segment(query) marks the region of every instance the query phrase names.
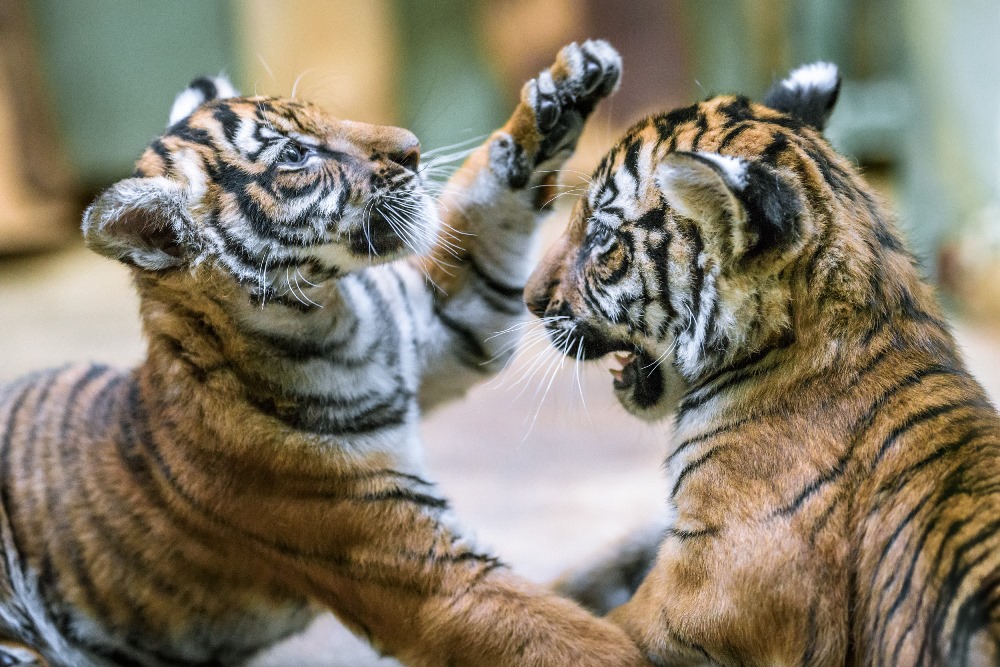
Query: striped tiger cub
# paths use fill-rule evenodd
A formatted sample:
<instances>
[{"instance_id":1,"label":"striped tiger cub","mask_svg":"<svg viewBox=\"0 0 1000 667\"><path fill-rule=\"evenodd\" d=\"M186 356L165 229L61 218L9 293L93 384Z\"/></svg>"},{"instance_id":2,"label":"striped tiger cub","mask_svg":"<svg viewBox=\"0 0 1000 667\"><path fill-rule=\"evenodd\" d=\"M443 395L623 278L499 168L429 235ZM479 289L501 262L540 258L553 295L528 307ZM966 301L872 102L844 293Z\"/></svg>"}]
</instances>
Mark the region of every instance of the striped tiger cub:
<instances>
[{"instance_id":1,"label":"striped tiger cub","mask_svg":"<svg viewBox=\"0 0 1000 667\"><path fill-rule=\"evenodd\" d=\"M619 604L610 614L658 665L1000 665L1000 419L983 390L966 369L940 310L891 220L855 168L820 136L839 92L837 68L821 63L799 68L774 86L759 104L738 96L722 96L643 120L627 131L601 162L565 233L529 280L525 299L572 355L581 349L588 359L618 352L620 364L612 367L614 390L626 410L649 419L676 412L676 423L665 464L669 492L667 526L622 546L620 554L563 578L560 589L600 611Z\"/></svg>"},{"instance_id":2,"label":"striped tiger cub","mask_svg":"<svg viewBox=\"0 0 1000 667\"><path fill-rule=\"evenodd\" d=\"M526 583L462 535L421 465L420 414L501 368L505 351L491 334L523 319L522 285L529 271L528 247L543 213L539 196L573 149L589 112L618 85L621 59L609 45L598 41L565 47L550 68L526 84L511 119L474 152L448 186L440 218L420 172L418 140L406 130L333 119L308 103L287 99L240 97L224 79L198 79L175 100L167 131L139 158L134 175L103 192L83 216L86 245L131 266L149 349L144 363L127 372L91 364L41 372L4 387L0 395L0 646L7 664L26 664L26 650L50 665L233 665L300 629L326 608L379 650L412 665L645 665L637 649L620 628L537 586Z\"/></svg>"}]
</instances>

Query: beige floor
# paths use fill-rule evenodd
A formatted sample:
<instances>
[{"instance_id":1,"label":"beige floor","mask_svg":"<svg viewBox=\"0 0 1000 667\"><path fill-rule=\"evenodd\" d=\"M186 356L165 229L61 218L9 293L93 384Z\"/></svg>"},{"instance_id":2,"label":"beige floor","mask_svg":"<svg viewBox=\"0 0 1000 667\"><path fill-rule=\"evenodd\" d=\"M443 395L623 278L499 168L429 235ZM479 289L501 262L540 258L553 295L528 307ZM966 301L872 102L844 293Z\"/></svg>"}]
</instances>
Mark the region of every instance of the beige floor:
<instances>
[{"instance_id":1,"label":"beige floor","mask_svg":"<svg viewBox=\"0 0 1000 667\"><path fill-rule=\"evenodd\" d=\"M564 364L543 403L536 398L539 381L516 384L534 357L529 354L493 383L475 390L470 396L429 416L424 426L428 466L466 525L475 529L480 540L527 577L546 582L567 565L578 562L606 542L653 517L661 506L663 493L658 470L669 430L643 425L626 416L611 397L610 381L604 368L582 367L579 384L572 364ZM80 249L28 260L0 261L0 382L32 369L71 361L98 360L126 366L141 359L142 346L134 299L125 269ZM325 616L304 634L256 660L254 665L338 665L346 667L396 664L378 657ZM1000 396L1000 339L988 330L959 325L958 333L972 368L995 398Z\"/></svg>"}]
</instances>

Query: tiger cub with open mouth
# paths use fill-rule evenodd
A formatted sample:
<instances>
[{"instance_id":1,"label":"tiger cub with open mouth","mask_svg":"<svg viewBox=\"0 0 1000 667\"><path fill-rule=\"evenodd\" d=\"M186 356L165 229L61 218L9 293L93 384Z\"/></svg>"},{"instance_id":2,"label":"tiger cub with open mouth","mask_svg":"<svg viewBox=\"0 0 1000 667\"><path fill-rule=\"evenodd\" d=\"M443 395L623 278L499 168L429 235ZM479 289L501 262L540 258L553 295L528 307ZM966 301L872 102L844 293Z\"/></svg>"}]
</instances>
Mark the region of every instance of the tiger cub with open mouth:
<instances>
[{"instance_id":1,"label":"tiger cub with open mouth","mask_svg":"<svg viewBox=\"0 0 1000 667\"><path fill-rule=\"evenodd\" d=\"M611 613L655 664L784 665L1000 665L1000 420L981 386L970 376L933 296L890 219L853 166L833 151L821 134L841 86L835 66L820 63L797 69L757 103L740 96L722 96L640 121L625 134L596 169L587 195L577 206L568 229L529 281L525 299L565 348L592 358L619 353L614 389L625 408L641 417L658 418L676 410L676 424L665 465L669 491L667 527L628 544L610 559L563 579L561 589L600 612L619 604Z\"/></svg>"}]
</instances>

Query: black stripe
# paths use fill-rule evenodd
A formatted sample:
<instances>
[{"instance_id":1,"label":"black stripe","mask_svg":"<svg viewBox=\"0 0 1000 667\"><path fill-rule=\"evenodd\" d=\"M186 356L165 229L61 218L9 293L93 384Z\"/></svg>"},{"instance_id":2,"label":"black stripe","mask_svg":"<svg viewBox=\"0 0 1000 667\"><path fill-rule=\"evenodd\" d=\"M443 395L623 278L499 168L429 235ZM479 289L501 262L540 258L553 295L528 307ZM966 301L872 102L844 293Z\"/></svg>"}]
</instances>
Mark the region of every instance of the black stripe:
<instances>
[{"instance_id":1,"label":"black stripe","mask_svg":"<svg viewBox=\"0 0 1000 667\"><path fill-rule=\"evenodd\" d=\"M671 499L675 498L680 488L686 477L715 457L724 446L719 445L709 450L701 456L685 465L685 466L678 475L670 495Z\"/></svg>"},{"instance_id":2,"label":"black stripe","mask_svg":"<svg viewBox=\"0 0 1000 667\"><path fill-rule=\"evenodd\" d=\"M726 433L739 428L754 421L757 417L745 417L723 425L709 431L690 438L682 442L671 452L665 460L664 465L666 465L684 451L692 446L711 439L718 435Z\"/></svg>"},{"instance_id":3,"label":"black stripe","mask_svg":"<svg viewBox=\"0 0 1000 667\"><path fill-rule=\"evenodd\" d=\"M973 399L969 399L926 408L909 416L903 423L894 428L881 444L871 465L872 469L879 464L889 449L898 439L909 431L923 423L957 410L976 407L991 410L993 406L985 399L980 397Z\"/></svg>"},{"instance_id":4,"label":"black stripe","mask_svg":"<svg viewBox=\"0 0 1000 667\"><path fill-rule=\"evenodd\" d=\"M842 496L839 489L833 500L829 505L814 522L810 530L809 540L810 546L815 546L816 539L818 535L828 523L839 503Z\"/></svg>"},{"instance_id":5,"label":"black stripe","mask_svg":"<svg viewBox=\"0 0 1000 667\"><path fill-rule=\"evenodd\" d=\"M22 543L15 528L14 515L16 508L12 497L13 477L10 467L10 459L15 428L28 396L35 387L35 383L26 383L14 399L7 414L7 419L2 425L4 429L2 441L0 445L0 501L3 513L7 520L6 527L9 532L13 551L8 553L4 548L5 567L8 572L18 572L21 578L25 578L25 571L22 564L26 556ZM17 630L22 639L36 646L44 645L34 624L25 616ZM12 611L19 614L20 610L15 607Z\"/></svg>"},{"instance_id":6,"label":"black stripe","mask_svg":"<svg viewBox=\"0 0 1000 667\"><path fill-rule=\"evenodd\" d=\"M704 537L713 537L719 534L720 529L716 527L708 527L696 530L686 530L673 527L665 530L665 536L675 538L684 541Z\"/></svg>"},{"instance_id":7,"label":"black stripe","mask_svg":"<svg viewBox=\"0 0 1000 667\"><path fill-rule=\"evenodd\" d=\"M709 128L708 119L705 113L699 108L696 121L696 132L691 145L691 151L697 151L701 140Z\"/></svg>"},{"instance_id":8,"label":"black stripe","mask_svg":"<svg viewBox=\"0 0 1000 667\"><path fill-rule=\"evenodd\" d=\"M164 168L167 173L171 172L173 168L173 158L171 154L163 143L161 139L157 137L150 145L150 149L162 160Z\"/></svg>"},{"instance_id":9,"label":"black stripe","mask_svg":"<svg viewBox=\"0 0 1000 667\"><path fill-rule=\"evenodd\" d=\"M779 360L763 366L766 356L749 364L739 361L728 367L729 377L722 381L710 386L706 386L696 391L688 391L678 406L678 414L682 415L712 400L718 396L749 381L759 379L773 372L782 368L783 364ZM780 348L768 348L769 353Z\"/></svg>"},{"instance_id":10,"label":"black stripe","mask_svg":"<svg viewBox=\"0 0 1000 667\"><path fill-rule=\"evenodd\" d=\"M918 508L923 506L932 496L936 496L935 515L924 527L915 547L908 550L913 553L903 586L892 608L893 613L909 586L918 561L922 556L926 556L924 545L934 532L939 521L943 517L947 500L956 495L970 495L970 491L963 487L962 480L974 461L965 460L956 468L921 501ZM969 519L964 518L952 522L942 538L928 571L933 574L939 571L948 539L956 534L968 523ZM920 595L921 606L924 595L934 579L930 576L925 578ZM881 599L887 594L889 587L895 579L896 569L882 588ZM944 590L939 590L936 606L956 592L957 588L950 594L946 594ZM954 554L952 569L953 574L959 560L961 548ZM918 620L914 618L905 631L903 637L907 635ZM916 512L916 508L906 517L906 524ZM921 642L926 642L930 633L926 631ZM882 634L884 637L888 620L886 616L886 626L883 626ZM894 541L900 529L898 528L890 543ZM901 645L897 643L896 652L900 651ZM883 551L883 557L888 549L888 544ZM872 585L876 582L873 576ZM980 538L973 540L977 543Z\"/></svg>"},{"instance_id":11,"label":"black stripe","mask_svg":"<svg viewBox=\"0 0 1000 667\"><path fill-rule=\"evenodd\" d=\"M997 551L996 539L1000 528L1000 519L994 519L984 525L973 535L968 538L956 549L952 559L952 564L940 590L933 615L932 632L926 633L935 637L943 637L943 627L948 615L947 611L954 604L964 582L974 568L985 559L994 559ZM977 557L971 560L967 560L966 556L969 550L979 546L983 546L983 552ZM994 538L991 544L983 544L987 538ZM937 572L937 562L933 571Z\"/></svg>"},{"instance_id":12,"label":"black stripe","mask_svg":"<svg viewBox=\"0 0 1000 667\"><path fill-rule=\"evenodd\" d=\"M468 265L482 283L492 291L505 298L522 300L524 287L508 284L491 276L473 257L468 257Z\"/></svg>"},{"instance_id":13,"label":"black stripe","mask_svg":"<svg viewBox=\"0 0 1000 667\"><path fill-rule=\"evenodd\" d=\"M322 550L301 549L266 535L262 535L232 523L220 516L181 485L172 467L161 455L151 434L147 433L136 438L136 445L149 455L157 470L159 478L186 504L198 513L207 521L226 530L231 531L250 541L286 556L324 562L329 566L343 568L349 576L358 579L363 575L351 559L342 555L329 553ZM438 560L453 562L472 560L487 562L497 561L493 557L474 553L438 556ZM413 492L408 500L417 504L428 503L433 506L440 500L419 492ZM407 558L416 562L426 562L428 555L424 553L417 554L405 552L400 552L392 555ZM131 399L138 402L133 410L138 413L145 413L140 397L136 392ZM407 585L397 578L391 585L402 586ZM373 494L371 501L379 501L378 494ZM404 478L409 477L402 473L393 473ZM139 420L136 424L143 424L146 420ZM353 499L364 501L364 496ZM373 577L369 576L367 580L376 581ZM388 496L384 500L394 500ZM366 573L371 576L377 573Z\"/></svg>"},{"instance_id":14,"label":"black stripe","mask_svg":"<svg viewBox=\"0 0 1000 667\"><path fill-rule=\"evenodd\" d=\"M980 582L976 591L962 602L955 616L955 626L948 652L954 665L969 665L970 649L978 634L984 631L989 632L989 627L995 623L991 613L1000 603L1000 567L996 568ZM999 648L996 644L996 636L990 638L995 642L991 648L995 651Z\"/></svg>"},{"instance_id":15,"label":"black stripe","mask_svg":"<svg viewBox=\"0 0 1000 667\"><path fill-rule=\"evenodd\" d=\"M466 366L481 373L485 373L489 370L483 366L482 362L488 359L489 355L481 343L478 335L459 321L444 313L443 305L436 303L434 309L435 313L442 325L454 335L457 343L457 358Z\"/></svg>"},{"instance_id":16,"label":"black stripe","mask_svg":"<svg viewBox=\"0 0 1000 667\"><path fill-rule=\"evenodd\" d=\"M643 143L641 140L636 140L629 143L626 148L625 155L623 159L622 166L627 173L632 177L635 183L641 183L642 179L639 173L638 163L641 150Z\"/></svg>"},{"instance_id":17,"label":"black stripe","mask_svg":"<svg viewBox=\"0 0 1000 667\"><path fill-rule=\"evenodd\" d=\"M726 117L726 123L736 123L742 125L751 125L747 121L756 121L760 120L753 114L750 101L747 97L740 95L725 103L718 106L717 111Z\"/></svg>"},{"instance_id":18,"label":"black stripe","mask_svg":"<svg viewBox=\"0 0 1000 667\"><path fill-rule=\"evenodd\" d=\"M818 633L817 613L820 596L814 591L807 615L807 641L801 664L805 667L811 667L817 647L819 631Z\"/></svg>"},{"instance_id":19,"label":"black stripe","mask_svg":"<svg viewBox=\"0 0 1000 667\"><path fill-rule=\"evenodd\" d=\"M927 540L933 533L932 529L938 523L936 517L922 534L915 548L911 549L912 555L905 573L902 577L899 589L887 612L877 618L875 628L881 627L878 639L878 646L886 646L886 634L889 630L891 620L900 608L904 600L909 594L915 570L919 561L927 555L924 548ZM959 533L966 524L965 519L951 523L943 535L936 554L933 560L934 564L925 580L928 584L934 576L940 563L946 545L950 539ZM879 607L881 607L889 591L890 586L896 581L897 569L882 587L879 593ZM900 640L893 653L896 654L901 648L902 643ZM913 612L919 614L919 608Z\"/></svg>"},{"instance_id":20,"label":"black stripe","mask_svg":"<svg viewBox=\"0 0 1000 667\"><path fill-rule=\"evenodd\" d=\"M52 388L58 384L67 368L63 368L58 370L50 372L43 376L41 384L33 383L33 387L38 389L37 395L32 401L39 414L30 422L28 432L23 442L27 445L21 453L19 472L29 476L35 469L35 458L43 449L43 443L38 442L38 432L41 427L50 427L49 420L51 416L50 408L59 406L59 397L53 402L53 406L47 405L47 398Z\"/></svg>"},{"instance_id":21,"label":"black stripe","mask_svg":"<svg viewBox=\"0 0 1000 667\"><path fill-rule=\"evenodd\" d=\"M188 535L197 535L207 544L211 544L216 535L191 521L186 517L170 510L175 499L184 500L169 483L161 483L156 474L156 464L149 452L147 444L151 437L147 423L148 417L141 400L139 382L134 375L130 379L118 413L120 434L114 440L119 461L122 467L133 480L132 488L141 491L149 504L178 527L176 533Z\"/></svg>"},{"instance_id":22,"label":"black stripe","mask_svg":"<svg viewBox=\"0 0 1000 667\"><path fill-rule=\"evenodd\" d=\"M75 428L76 424L71 424L73 414L77 407L76 403L81 392L99 377L109 371L108 366L98 365L92 365L87 370L84 375L71 385L64 400L64 410L58 433L58 443L64 445L70 440L67 433L71 426Z\"/></svg>"},{"instance_id":23,"label":"black stripe","mask_svg":"<svg viewBox=\"0 0 1000 667\"><path fill-rule=\"evenodd\" d=\"M896 427L885 439L879 449L875 459L870 465L872 469L879 463L883 455L894 442L908 431L922 423L964 407L980 406L984 402L977 400L975 401L965 401L928 408L910 416L904 423ZM855 447L851 446L835 467L817 478L809 484L805 488L792 502L778 512L787 515L797 511L804 501L822 486L837 479L845 472L846 467Z\"/></svg>"},{"instance_id":24,"label":"black stripe","mask_svg":"<svg viewBox=\"0 0 1000 667\"><path fill-rule=\"evenodd\" d=\"M698 104L673 110L671 112L654 116L651 120L657 132L660 142L665 141L672 137L678 126L693 121L697 118L700 108Z\"/></svg>"},{"instance_id":25,"label":"black stripe","mask_svg":"<svg viewBox=\"0 0 1000 667\"><path fill-rule=\"evenodd\" d=\"M689 295L691 302L692 320L697 322L701 305L701 294L704 281L704 270L699 264L698 258L704 252L704 242L698 229L694 224L688 224L678 225L678 233L690 244L688 274L691 280Z\"/></svg>"},{"instance_id":26,"label":"black stripe","mask_svg":"<svg viewBox=\"0 0 1000 667\"><path fill-rule=\"evenodd\" d=\"M724 135L716 151L721 153L727 147L749 128L753 125L747 122L740 122L729 129Z\"/></svg>"},{"instance_id":27,"label":"black stripe","mask_svg":"<svg viewBox=\"0 0 1000 667\"><path fill-rule=\"evenodd\" d=\"M361 324L360 319L353 317L346 331L338 333L336 337L320 341L312 339L287 336L274 332L248 329L243 332L246 336L267 346L269 353L293 362L306 362L311 360L320 359L349 368L358 368L370 364L379 350L383 347L383 339L376 337L369 346L360 351L355 355L347 356L344 349L357 335ZM343 310L350 312L355 310L349 306Z\"/></svg>"},{"instance_id":28,"label":"black stripe","mask_svg":"<svg viewBox=\"0 0 1000 667\"><path fill-rule=\"evenodd\" d=\"M447 510L450 506L447 500L442 498L423 493L416 492L402 487L397 487L391 489L373 492L357 496L344 495L343 492L307 494L313 497L334 500L341 502L379 503L388 502L399 502L410 503L434 510ZM296 498L301 498L306 494L300 494Z\"/></svg>"},{"instance_id":29,"label":"black stripe","mask_svg":"<svg viewBox=\"0 0 1000 667\"><path fill-rule=\"evenodd\" d=\"M401 426L406 423L415 395L401 386L392 393L381 397L375 401L348 414L339 413L336 408L351 405L337 402L343 400L328 396L313 396L307 395L284 397L280 406L273 397L266 396L248 396L248 401L263 413L277 419L293 429L335 437L353 436ZM295 403L300 398L305 405Z\"/></svg>"},{"instance_id":30,"label":"black stripe","mask_svg":"<svg viewBox=\"0 0 1000 667\"><path fill-rule=\"evenodd\" d=\"M681 442L665 460L664 465L668 464L677 456L691 447L719 436L741 428L746 425L755 421L760 421L778 414L779 410L773 408L763 412L734 420ZM820 407L825 407L834 401L847 391L854 388L867 376L883 370L880 365L889 353L895 349L891 344L875 352L865 363L865 367L850 382L845 390L831 395L827 395ZM716 381L723 375L733 371L733 367L726 367L709 376L697 384L690 392ZM826 376L821 375L804 379L799 385L789 390L793 392L805 385L809 385L813 380ZM763 351L755 361L761 361L768 351Z\"/></svg>"},{"instance_id":31,"label":"black stripe","mask_svg":"<svg viewBox=\"0 0 1000 667\"><path fill-rule=\"evenodd\" d=\"M62 632L68 634L71 621L66 614L55 613L55 609L65 609L64 578L70 574L82 590L86 604L94 608L94 615L108 625L112 615L105 596L97 589L84 555L85 543L72 520L73 515L59 502L64 496L64 485L52 477L52 465L45 465L43 477L45 481L45 497L44 515L54 523L55 534L61 536L61 540L48 543L48 551L43 557L43 575L40 579L39 586ZM94 365L88 368L85 374L72 384L63 402L63 410L57 442L52 443L59 461L59 467L64 470L80 470L76 459L76 439L67 435L70 428L76 429L77 425L75 420L80 394L100 377L110 372L107 367ZM57 546L63 548L61 554L69 563L70 572L55 569L52 558ZM81 482L73 480L71 484L77 485Z\"/></svg>"},{"instance_id":32,"label":"black stripe","mask_svg":"<svg viewBox=\"0 0 1000 667\"><path fill-rule=\"evenodd\" d=\"M886 541L872 569L872 576L868 586L870 590L875 588L875 586L881 573L882 566L892 547L915 518L931 501L938 493L939 489L935 488L926 494L912 507L905 517L897 523L892 533ZM892 567L895 568L897 564L893 563Z\"/></svg>"},{"instance_id":33,"label":"black stripe","mask_svg":"<svg viewBox=\"0 0 1000 667\"><path fill-rule=\"evenodd\" d=\"M876 490L875 497L888 499L899 495L902 491L917 475L921 470L939 460L958 452L968 445L986 436L992 435L994 431L992 426L987 425L969 429L961 438L938 447L927 456L901 470L890 475ZM882 503L878 502L872 509L869 516L882 509ZM961 421L966 422L978 420L978 416ZM962 422L957 422L950 425L954 427Z\"/></svg>"},{"instance_id":34,"label":"black stripe","mask_svg":"<svg viewBox=\"0 0 1000 667\"><path fill-rule=\"evenodd\" d=\"M164 136L174 136L191 143L208 147L215 149L210 133L203 129L190 126L187 118L179 121L168 129Z\"/></svg>"},{"instance_id":35,"label":"black stripe","mask_svg":"<svg viewBox=\"0 0 1000 667\"><path fill-rule=\"evenodd\" d=\"M206 612L206 607L181 586L176 583L179 571L200 581L218 579L219 571L208 570L189 559L176 557L174 549L150 560L145 549L136 547L129 539L145 530L139 513L126 513L113 523L108 517L96 511L97 505L88 493L85 500L96 509L88 514L89 525L105 553L116 558L120 571L142 572L146 582L154 587L159 595L175 603L180 600L192 613ZM136 485L122 485L119 479L109 475L113 468L98 460L94 468L94 486L98 491L114 498L110 507L129 507L132 501L122 492L128 488L136 489ZM126 593L120 600L134 602L130 605L132 612L128 625L130 635L142 628L152 629L146 623L145 609L138 606L133 596ZM162 502L152 501L145 512L164 514ZM129 645L147 647L148 642L130 638ZM126 378L118 375L109 385L118 388ZM144 484L139 491L150 499L152 491ZM177 531L186 536L193 535L185 526ZM123 520L128 520L130 527L123 530L118 528ZM112 404L120 410L125 404L120 400ZM133 468L125 471L135 479ZM176 517L164 516L169 520L176 524ZM149 632L141 632L143 636L149 636Z\"/></svg>"}]
</instances>

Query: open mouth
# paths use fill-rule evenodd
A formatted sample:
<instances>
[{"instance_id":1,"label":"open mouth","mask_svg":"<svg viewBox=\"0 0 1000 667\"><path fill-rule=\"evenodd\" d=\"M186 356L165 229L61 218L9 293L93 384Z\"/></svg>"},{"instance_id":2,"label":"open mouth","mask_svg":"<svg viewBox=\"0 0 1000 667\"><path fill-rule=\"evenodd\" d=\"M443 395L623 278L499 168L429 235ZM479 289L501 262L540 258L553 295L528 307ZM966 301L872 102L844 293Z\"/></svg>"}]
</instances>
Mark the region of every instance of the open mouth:
<instances>
[{"instance_id":1,"label":"open mouth","mask_svg":"<svg viewBox=\"0 0 1000 667\"><path fill-rule=\"evenodd\" d=\"M613 386L617 392L630 394L632 399L639 408L649 408L656 404L664 393L664 376L657 359L653 358L640 348L632 351L621 351L613 353L613 365L609 370L613 378Z\"/></svg>"},{"instance_id":2,"label":"open mouth","mask_svg":"<svg viewBox=\"0 0 1000 667\"><path fill-rule=\"evenodd\" d=\"M638 370L636 369L637 355L631 352L619 352L613 354L614 360L621 368L617 368L612 366L609 370L614 379L613 384L616 389L626 389L635 384L637 377Z\"/></svg>"}]
</instances>

